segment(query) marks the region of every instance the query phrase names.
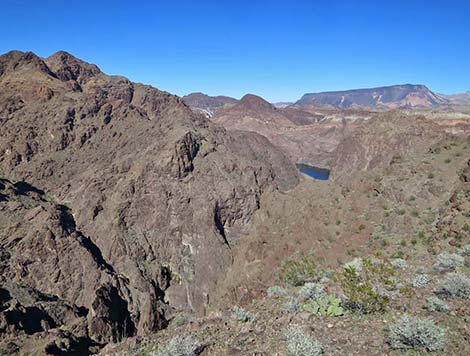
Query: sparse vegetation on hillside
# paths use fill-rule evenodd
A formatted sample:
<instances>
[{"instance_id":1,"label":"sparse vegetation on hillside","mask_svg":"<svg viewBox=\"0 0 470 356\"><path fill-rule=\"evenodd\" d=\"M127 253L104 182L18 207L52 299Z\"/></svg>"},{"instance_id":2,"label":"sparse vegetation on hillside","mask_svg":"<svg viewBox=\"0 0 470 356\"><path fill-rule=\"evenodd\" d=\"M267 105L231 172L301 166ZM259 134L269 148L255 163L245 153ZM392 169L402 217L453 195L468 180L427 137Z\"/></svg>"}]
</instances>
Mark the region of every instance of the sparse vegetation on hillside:
<instances>
[{"instance_id":1,"label":"sparse vegetation on hillside","mask_svg":"<svg viewBox=\"0 0 470 356\"><path fill-rule=\"evenodd\" d=\"M283 261L281 269L281 279L290 285L295 286L299 286L304 284L308 282L313 282L319 279L317 267L316 263L312 255L303 256L295 255L290 258L284 261Z\"/></svg>"},{"instance_id":2,"label":"sparse vegetation on hillside","mask_svg":"<svg viewBox=\"0 0 470 356\"><path fill-rule=\"evenodd\" d=\"M320 343L308 334L301 330L299 326L291 326L285 333L287 348L287 356L320 356L324 354L323 349Z\"/></svg>"},{"instance_id":3,"label":"sparse vegetation on hillside","mask_svg":"<svg viewBox=\"0 0 470 356\"><path fill-rule=\"evenodd\" d=\"M410 349L415 350L438 351L443 349L445 341L445 333L443 329L435 325L433 321L429 319L422 319L408 315L404 315L390 328L389 339L390 346L395 349L406 350Z\"/></svg>"},{"instance_id":4,"label":"sparse vegetation on hillside","mask_svg":"<svg viewBox=\"0 0 470 356\"><path fill-rule=\"evenodd\" d=\"M385 292L395 287L393 278L396 273L393 268L389 263L381 261L376 262L366 257L362 262L360 271L353 267L346 267L343 271L338 274L337 278L346 297L346 306L352 310L362 313L367 313L384 312L388 305L389 299Z\"/></svg>"}]
</instances>

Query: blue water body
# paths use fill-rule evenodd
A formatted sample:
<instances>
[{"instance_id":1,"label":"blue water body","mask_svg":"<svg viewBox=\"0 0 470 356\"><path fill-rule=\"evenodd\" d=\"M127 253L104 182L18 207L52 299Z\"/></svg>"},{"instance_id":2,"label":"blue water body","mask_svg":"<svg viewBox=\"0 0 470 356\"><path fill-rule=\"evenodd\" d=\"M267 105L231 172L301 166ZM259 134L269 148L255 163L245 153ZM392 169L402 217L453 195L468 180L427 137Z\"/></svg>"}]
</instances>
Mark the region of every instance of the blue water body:
<instances>
[{"instance_id":1,"label":"blue water body","mask_svg":"<svg viewBox=\"0 0 470 356\"><path fill-rule=\"evenodd\" d=\"M329 178L330 173L328 169L326 169L310 166L303 164L297 164L297 167L300 172L309 176L314 179L321 180L328 180Z\"/></svg>"}]
</instances>

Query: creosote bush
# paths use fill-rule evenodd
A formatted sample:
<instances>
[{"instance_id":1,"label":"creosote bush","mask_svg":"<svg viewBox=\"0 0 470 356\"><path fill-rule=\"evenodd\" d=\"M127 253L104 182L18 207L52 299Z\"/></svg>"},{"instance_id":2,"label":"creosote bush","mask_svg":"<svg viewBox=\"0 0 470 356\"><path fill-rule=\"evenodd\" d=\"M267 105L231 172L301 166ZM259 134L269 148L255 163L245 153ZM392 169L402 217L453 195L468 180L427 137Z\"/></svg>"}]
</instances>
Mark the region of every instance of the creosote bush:
<instances>
[{"instance_id":1,"label":"creosote bush","mask_svg":"<svg viewBox=\"0 0 470 356\"><path fill-rule=\"evenodd\" d=\"M351 310L366 314L369 313L384 312L389 302L389 298L384 293L395 288L394 277L396 272L389 263L381 261L373 261L370 259L363 259L361 272L352 267L348 267L338 274L337 278L346 297L345 305Z\"/></svg>"},{"instance_id":2,"label":"creosote bush","mask_svg":"<svg viewBox=\"0 0 470 356\"><path fill-rule=\"evenodd\" d=\"M194 356L198 355L201 348L200 342L195 338L191 336L176 336L170 341L166 347L157 353L152 353L151 356Z\"/></svg>"},{"instance_id":3,"label":"creosote bush","mask_svg":"<svg viewBox=\"0 0 470 356\"><path fill-rule=\"evenodd\" d=\"M317 269L316 264L312 255L302 256L295 254L288 259L283 262L281 268L281 279L285 282L291 285L296 286L300 286L308 282L313 282L318 279Z\"/></svg>"},{"instance_id":4,"label":"creosote bush","mask_svg":"<svg viewBox=\"0 0 470 356\"><path fill-rule=\"evenodd\" d=\"M322 345L311 336L305 332L298 326L291 326L285 333L286 340L287 346L287 356L319 356L323 355L323 350Z\"/></svg>"},{"instance_id":5,"label":"creosote bush","mask_svg":"<svg viewBox=\"0 0 470 356\"><path fill-rule=\"evenodd\" d=\"M457 298L470 299L470 278L461 273L450 273L446 275L441 283L437 293L445 297L453 298Z\"/></svg>"},{"instance_id":6,"label":"creosote bush","mask_svg":"<svg viewBox=\"0 0 470 356\"><path fill-rule=\"evenodd\" d=\"M395 324L391 326L389 334L389 344L393 349L408 350L414 350L437 351L443 349L445 341L445 333L443 329L435 325L431 319L422 319L404 314Z\"/></svg>"}]
</instances>

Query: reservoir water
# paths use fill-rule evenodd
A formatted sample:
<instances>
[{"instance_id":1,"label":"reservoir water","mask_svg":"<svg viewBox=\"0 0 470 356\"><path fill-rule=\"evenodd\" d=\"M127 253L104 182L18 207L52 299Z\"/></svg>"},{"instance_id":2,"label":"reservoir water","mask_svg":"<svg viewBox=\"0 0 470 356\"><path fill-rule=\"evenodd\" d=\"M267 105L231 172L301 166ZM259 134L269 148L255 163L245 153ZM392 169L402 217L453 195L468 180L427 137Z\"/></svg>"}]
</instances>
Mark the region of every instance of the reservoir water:
<instances>
[{"instance_id":1,"label":"reservoir water","mask_svg":"<svg viewBox=\"0 0 470 356\"><path fill-rule=\"evenodd\" d=\"M301 173L305 174L314 179L321 180L328 180L329 178L330 172L328 169L311 166L304 164L296 164L297 168Z\"/></svg>"}]
</instances>

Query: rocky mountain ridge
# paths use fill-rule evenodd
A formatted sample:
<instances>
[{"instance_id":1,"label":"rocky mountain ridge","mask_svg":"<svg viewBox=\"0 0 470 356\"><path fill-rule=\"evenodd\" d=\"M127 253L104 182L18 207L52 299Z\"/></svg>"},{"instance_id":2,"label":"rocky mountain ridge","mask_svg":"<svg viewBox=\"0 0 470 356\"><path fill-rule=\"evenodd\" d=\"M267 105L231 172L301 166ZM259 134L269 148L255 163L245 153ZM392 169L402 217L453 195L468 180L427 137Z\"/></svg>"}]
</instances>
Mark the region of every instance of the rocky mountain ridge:
<instances>
[{"instance_id":1,"label":"rocky mountain ridge","mask_svg":"<svg viewBox=\"0 0 470 356\"><path fill-rule=\"evenodd\" d=\"M44 241L56 241L57 255L37 268L28 260L18 261L19 280L25 287L35 289L88 311L88 315L102 315L102 319L91 319L83 323L84 342L101 345L129 335L141 335L160 329L175 310L186 309L202 312L211 301L216 284L232 262L231 249L248 231L251 217L258 208L264 192L277 189L288 190L297 184L298 176L291 162L264 138L252 133L229 133L192 111L177 97L145 85L133 83L123 77L106 75L96 66L82 61L63 51L43 59L30 52L12 51L0 57L0 174L10 183L4 187L25 182L43 192L60 206L69 206L45 211L39 207L31 213L39 224L54 219L32 235L19 233L13 242L19 247L17 256L34 256ZM3 254L12 249L9 230L15 231L16 209L10 216L11 196L2 192L2 231L0 245ZM85 267L71 265L67 273L61 270L59 257L95 266L96 273L80 273ZM11 347L21 349L40 334L18 330L22 337L15 337ZM2 269L3 281L14 279L14 270ZM90 262L80 256L82 252L72 244L89 246L83 252ZM37 332L52 336L50 328L43 328ZM59 283L64 277L67 281L67 289ZM117 314L111 305L119 305Z\"/></svg>"}]
</instances>

